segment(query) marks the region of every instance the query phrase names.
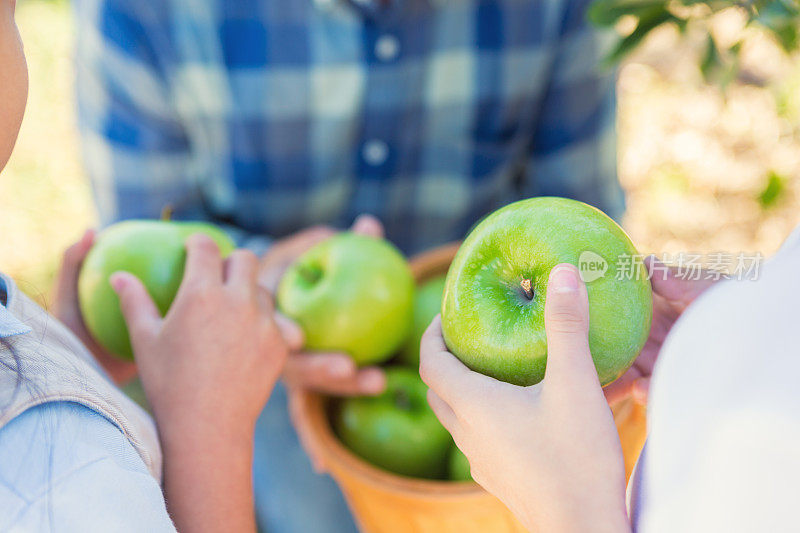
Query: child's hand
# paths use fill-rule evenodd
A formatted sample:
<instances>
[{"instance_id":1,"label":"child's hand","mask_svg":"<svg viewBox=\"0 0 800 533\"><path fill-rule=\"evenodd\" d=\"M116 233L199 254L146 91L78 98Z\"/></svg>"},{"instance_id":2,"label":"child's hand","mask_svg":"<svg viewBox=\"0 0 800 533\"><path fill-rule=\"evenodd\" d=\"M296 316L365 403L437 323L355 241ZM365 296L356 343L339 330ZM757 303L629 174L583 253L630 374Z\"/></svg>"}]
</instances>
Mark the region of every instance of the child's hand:
<instances>
[{"instance_id":1,"label":"child's hand","mask_svg":"<svg viewBox=\"0 0 800 533\"><path fill-rule=\"evenodd\" d=\"M275 320L270 296L257 285L258 259L249 251L234 251L224 264L216 244L205 235L194 235L187 240L187 260L182 284L166 317L162 318L142 283L129 273L115 273L110 281L119 295L130 333L142 383L155 417L164 454L164 481L168 508L179 530L230 531L255 531L252 489L253 440L255 424L279 376L291 345L296 349L302 342L302 336L296 328L281 332Z\"/></svg>"},{"instance_id":2,"label":"child's hand","mask_svg":"<svg viewBox=\"0 0 800 533\"><path fill-rule=\"evenodd\" d=\"M297 350L290 354L284 369L283 380L288 387L289 409L292 422L300 440L316 471L321 473L327 469L321 452L311 434L311 421L307 419L301 405L304 391L311 390L328 395L342 396L374 395L383 392L386 383L382 369L375 366L358 368L350 356L344 353ZM336 234L334 229L322 225L302 231L274 243L261 260L259 282L274 294L286 269L301 255L309 249ZM359 215L349 230L355 233L381 238L385 235L380 221L369 215Z\"/></svg>"},{"instance_id":3,"label":"child's hand","mask_svg":"<svg viewBox=\"0 0 800 533\"><path fill-rule=\"evenodd\" d=\"M653 256L649 256L644 260L649 273L653 291L653 315L650 333L644 348L631 367L625 374L604 389L607 400L612 404L629 396L639 403L645 405L647 401L651 377L661 347L672 327L683 312L697 297L717 281L707 272L702 272L698 279L680 278L675 271L659 261Z\"/></svg>"},{"instance_id":4,"label":"child's hand","mask_svg":"<svg viewBox=\"0 0 800 533\"><path fill-rule=\"evenodd\" d=\"M187 240L187 256L184 279L167 316L163 320L143 284L131 274L120 272L113 275L110 281L119 296L128 327L143 386L159 423L184 424L187 418L213 419L218 427L243 433L252 429L281 371L288 352L287 344L274 320L270 296L257 285L258 259L250 251L236 250L224 264L216 244L205 235L194 235ZM171 427L162 427L161 431L171 431Z\"/></svg>"},{"instance_id":5,"label":"child's hand","mask_svg":"<svg viewBox=\"0 0 800 533\"><path fill-rule=\"evenodd\" d=\"M307 389L330 395L345 396L378 394L385 389L385 377L381 369L377 367L358 368L349 355L342 353L298 351L291 353L284 370L283 379L290 387L292 391ZM271 292L276 293L281 279L287 268L300 256L311 248L336 234L334 229L318 225L275 242L261 259L260 263L259 282ZM349 231L378 238L383 238L383 227L377 219L369 215L361 215L354 222Z\"/></svg>"},{"instance_id":6,"label":"child's hand","mask_svg":"<svg viewBox=\"0 0 800 533\"><path fill-rule=\"evenodd\" d=\"M103 349L92 337L86 329L79 306L78 297L78 279L82 263L94 243L95 234L94 230L87 230L79 241L68 248L63 255L61 267L57 276L53 293L52 314L73 332L117 384L124 384L136 376L137 371L135 363L113 356Z\"/></svg>"},{"instance_id":7,"label":"child's hand","mask_svg":"<svg viewBox=\"0 0 800 533\"><path fill-rule=\"evenodd\" d=\"M529 387L514 386L471 371L448 351L442 338L440 318L436 318L422 339L420 373L430 388L429 401L440 420L469 459L473 478L505 503L528 528L546 532L629 531L625 505L625 472L619 439L611 412L601 389L588 346L588 302L586 289L573 265L558 265L550 274L545 307L545 325L548 343L548 360L545 378L540 384Z\"/></svg>"}]
</instances>

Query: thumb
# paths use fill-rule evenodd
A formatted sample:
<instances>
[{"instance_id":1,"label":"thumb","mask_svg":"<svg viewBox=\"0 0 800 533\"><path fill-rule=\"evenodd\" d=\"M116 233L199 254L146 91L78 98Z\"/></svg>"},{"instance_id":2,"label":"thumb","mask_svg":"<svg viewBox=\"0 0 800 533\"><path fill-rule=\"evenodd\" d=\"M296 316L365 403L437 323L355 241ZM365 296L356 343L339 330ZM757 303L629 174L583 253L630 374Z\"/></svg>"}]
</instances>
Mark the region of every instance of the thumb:
<instances>
[{"instance_id":1,"label":"thumb","mask_svg":"<svg viewBox=\"0 0 800 533\"><path fill-rule=\"evenodd\" d=\"M158 309L141 281L135 276L127 272L115 272L110 278L111 285L119 297L121 310L127 324L134 351L138 351L137 346L155 336L162 320Z\"/></svg>"},{"instance_id":2,"label":"thumb","mask_svg":"<svg viewBox=\"0 0 800 533\"><path fill-rule=\"evenodd\" d=\"M68 248L63 255L61 267L57 275L54 291L54 313L64 321L65 310L74 311L78 300L77 286L81 266L85 257L92 246L95 234L93 230L87 230L79 241Z\"/></svg>"},{"instance_id":3,"label":"thumb","mask_svg":"<svg viewBox=\"0 0 800 533\"><path fill-rule=\"evenodd\" d=\"M351 232L378 238L383 238L384 234L384 229L382 223L374 216L367 214L363 214L358 216L351 227Z\"/></svg>"},{"instance_id":4,"label":"thumb","mask_svg":"<svg viewBox=\"0 0 800 533\"><path fill-rule=\"evenodd\" d=\"M301 350L304 344L304 334L299 325L287 317L277 312L274 317L275 322L279 329L284 340L287 344L290 351L295 352Z\"/></svg>"},{"instance_id":5,"label":"thumb","mask_svg":"<svg viewBox=\"0 0 800 533\"><path fill-rule=\"evenodd\" d=\"M588 345L589 311L587 291L575 266L564 263L556 266L550 272L545 302L545 326L548 350L545 381L564 381L571 382L590 380L597 384L598 378Z\"/></svg>"}]
</instances>

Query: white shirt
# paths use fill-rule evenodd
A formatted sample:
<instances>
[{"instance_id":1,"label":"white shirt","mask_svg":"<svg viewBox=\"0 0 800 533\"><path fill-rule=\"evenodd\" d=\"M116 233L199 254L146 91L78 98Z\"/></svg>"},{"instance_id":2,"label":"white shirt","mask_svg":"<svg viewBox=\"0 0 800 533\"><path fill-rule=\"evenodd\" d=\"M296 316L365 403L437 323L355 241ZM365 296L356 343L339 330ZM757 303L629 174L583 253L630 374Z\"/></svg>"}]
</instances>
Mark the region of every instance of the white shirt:
<instances>
[{"instance_id":1,"label":"white shirt","mask_svg":"<svg viewBox=\"0 0 800 533\"><path fill-rule=\"evenodd\" d=\"M69 402L51 402L28 409L0 430L0 531L25 532L52 531L70 533L105 532L175 532L174 527L167 513L161 489L130 442L115 425L87 407Z\"/></svg>"},{"instance_id":2,"label":"white shirt","mask_svg":"<svg viewBox=\"0 0 800 533\"><path fill-rule=\"evenodd\" d=\"M705 293L684 313L666 340L655 368L648 411L649 438L641 472L642 490L638 504L637 531L648 533L767 532L800 531L798 514L800 498L800 324L800 234L796 231L776 256L764 265L758 281L722 282Z\"/></svg>"}]
</instances>

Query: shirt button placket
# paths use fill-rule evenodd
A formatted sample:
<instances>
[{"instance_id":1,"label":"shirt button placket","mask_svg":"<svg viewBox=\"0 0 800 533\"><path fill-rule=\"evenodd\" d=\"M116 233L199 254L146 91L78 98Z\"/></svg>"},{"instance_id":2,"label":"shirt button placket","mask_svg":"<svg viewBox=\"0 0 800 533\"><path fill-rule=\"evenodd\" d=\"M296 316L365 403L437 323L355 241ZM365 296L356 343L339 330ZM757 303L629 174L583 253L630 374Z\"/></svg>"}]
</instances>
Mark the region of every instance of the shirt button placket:
<instances>
[{"instance_id":1,"label":"shirt button placket","mask_svg":"<svg viewBox=\"0 0 800 533\"><path fill-rule=\"evenodd\" d=\"M362 150L362 155L366 163L371 166L376 167L382 165L387 160L389 153L389 148L385 141L377 139L372 139L365 143Z\"/></svg>"},{"instance_id":2,"label":"shirt button placket","mask_svg":"<svg viewBox=\"0 0 800 533\"><path fill-rule=\"evenodd\" d=\"M388 62L396 59L400 51L400 44L398 39L394 35L388 34L384 34L377 39L375 43L375 48L374 52L377 59L384 62Z\"/></svg>"}]
</instances>

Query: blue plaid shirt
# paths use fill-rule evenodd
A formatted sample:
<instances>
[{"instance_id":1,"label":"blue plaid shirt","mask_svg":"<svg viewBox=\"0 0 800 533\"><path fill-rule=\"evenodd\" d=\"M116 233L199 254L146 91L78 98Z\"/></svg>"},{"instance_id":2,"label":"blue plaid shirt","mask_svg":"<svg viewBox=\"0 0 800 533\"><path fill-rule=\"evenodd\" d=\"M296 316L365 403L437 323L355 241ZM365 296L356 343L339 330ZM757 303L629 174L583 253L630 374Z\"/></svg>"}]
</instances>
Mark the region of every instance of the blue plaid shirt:
<instances>
[{"instance_id":1,"label":"blue plaid shirt","mask_svg":"<svg viewBox=\"0 0 800 533\"><path fill-rule=\"evenodd\" d=\"M157 217L165 204L171 204L178 218L203 218L230 225L248 235L280 237L316 223L346 227L358 213L370 212L384 221L388 237L408 253L461 237L483 215L512 200L535 195L556 195L578 198L619 216L623 199L615 172L615 99L612 74L597 67L605 43L585 22L585 0L76 0L79 115L87 168L92 179L103 223L134 217Z\"/></svg>"}]
</instances>

